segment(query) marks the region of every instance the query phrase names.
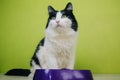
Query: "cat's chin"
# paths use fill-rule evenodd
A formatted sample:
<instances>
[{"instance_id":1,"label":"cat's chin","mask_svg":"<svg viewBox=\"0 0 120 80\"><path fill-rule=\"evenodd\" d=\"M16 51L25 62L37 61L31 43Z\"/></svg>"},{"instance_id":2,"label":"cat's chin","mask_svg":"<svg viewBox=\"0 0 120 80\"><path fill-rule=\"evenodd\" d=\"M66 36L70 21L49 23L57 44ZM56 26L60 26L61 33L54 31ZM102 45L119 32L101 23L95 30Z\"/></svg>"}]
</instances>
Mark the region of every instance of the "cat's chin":
<instances>
[{"instance_id":1,"label":"cat's chin","mask_svg":"<svg viewBox=\"0 0 120 80\"><path fill-rule=\"evenodd\" d=\"M56 28L64 28L60 25L56 25Z\"/></svg>"},{"instance_id":2,"label":"cat's chin","mask_svg":"<svg viewBox=\"0 0 120 80\"><path fill-rule=\"evenodd\" d=\"M55 26L58 28L62 28L62 26Z\"/></svg>"}]
</instances>

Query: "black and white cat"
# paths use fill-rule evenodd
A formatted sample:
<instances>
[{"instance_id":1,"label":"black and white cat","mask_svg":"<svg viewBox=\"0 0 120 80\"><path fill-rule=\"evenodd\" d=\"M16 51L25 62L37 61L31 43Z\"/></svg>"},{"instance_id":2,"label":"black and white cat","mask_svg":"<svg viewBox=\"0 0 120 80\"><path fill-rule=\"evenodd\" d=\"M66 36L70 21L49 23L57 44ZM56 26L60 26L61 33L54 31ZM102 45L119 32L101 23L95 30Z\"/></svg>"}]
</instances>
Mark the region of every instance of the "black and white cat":
<instances>
[{"instance_id":1,"label":"black and white cat","mask_svg":"<svg viewBox=\"0 0 120 80\"><path fill-rule=\"evenodd\" d=\"M45 31L45 38L42 39L38 45L32 58L30 63L31 65L31 71L22 69L14 69L10 71L7 72L6 75L21 75L22 72L22 76L26 76L28 75L32 77L33 77L36 70L37 69L60 69L64 68L69 69L73 69L74 67L75 49L76 44L77 34L78 25L74 15L73 14L73 7L71 3L69 2L64 9L60 11L56 11L55 9L50 6L48 8L49 16Z\"/></svg>"},{"instance_id":2,"label":"black and white cat","mask_svg":"<svg viewBox=\"0 0 120 80\"><path fill-rule=\"evenodd\" d=\"M48 21L46 27L45 34L45 38L42 39L40 43L39 43L35 52L31 60L31 74L29 75L33 75L36 69L63 69L61 68L73 69L74 67L75 48L76 43L77 33L78 25L76 20L73 14L73 7L71 3L68 3L64 10L58 11L57 11L53 8L50 5L48 8L49 16Z\"/></svg>"}]
</instances>

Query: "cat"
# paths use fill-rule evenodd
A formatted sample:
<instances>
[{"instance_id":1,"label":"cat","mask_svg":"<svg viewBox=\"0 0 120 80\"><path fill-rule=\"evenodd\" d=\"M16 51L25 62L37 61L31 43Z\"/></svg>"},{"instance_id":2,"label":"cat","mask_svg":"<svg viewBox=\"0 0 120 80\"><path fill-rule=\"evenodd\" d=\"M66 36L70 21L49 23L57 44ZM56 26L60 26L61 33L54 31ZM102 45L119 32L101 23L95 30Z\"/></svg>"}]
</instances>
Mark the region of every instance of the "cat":
<instances>
[{"instance_id":1,"label":"cat","mask_svg":"<svg viewBox=\"0 0 120 80\"><path fill-rule=\"evenodd\" d=\"M69 69L73 69L74 67L75 50L77 36L78 24L76 20L74 15L73 14L73 8L72 3L69 2L63 10L59 11L55 10L52 6L48 6L48 10L49 16L45 31L45 38L42 39L38 45L34 54L31 60L31 74L29 75L34 75L36 69L60 69L64 68Z\"/></svg>"},{"instance_id":2,"label":"cat","mask_svg":"<svg viewBox=\"0 0 120 80\"><path fill-rule=\"evenodd\" d=\"M36 70L37 69L73 69L74 67L75 49L77 37L78 31L78 24L76 19L73 13L73 7L71 2L69 2L63 10L59 11L55 10L52 6L48 6L48 11L49 15L47 24L45 30L45 36L40 42L38 45L30 62L31 68L30 73L27 69L25 74L31 76L29 77L33 77ZM23 68L22 70L21 68L22 72L24 72ZM11 71L7 74L11 73ZM15 70L17 70L16 68ZM15 74L14 72L13 74ZM19 72L19 69L18 70Z\"/></svg>"}]
</instances>

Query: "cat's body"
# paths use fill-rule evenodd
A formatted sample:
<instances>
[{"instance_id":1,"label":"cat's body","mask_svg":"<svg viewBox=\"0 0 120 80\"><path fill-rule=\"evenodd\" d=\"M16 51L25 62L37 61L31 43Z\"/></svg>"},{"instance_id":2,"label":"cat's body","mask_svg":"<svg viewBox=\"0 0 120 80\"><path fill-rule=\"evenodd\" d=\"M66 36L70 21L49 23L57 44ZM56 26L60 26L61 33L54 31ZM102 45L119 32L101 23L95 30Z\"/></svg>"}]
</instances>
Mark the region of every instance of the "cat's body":
<instances>
[{"instance_id":1,"label":"cat's body","mask_svg":"<svg viewBox=\"0 0 120 80\"><path fill-rule=\"evenodd\" d=\"M45 38L39 43L33 57L32 56L31 65L31 75L33 75L36 69L63 69L61 68L73 69L74 67L75 48L76 41L77 35L77 26L78 28L77 22L72 12L72 4L70 3L68 3L65 9L60 11L58 11L54 10L50 5L48 8L49 15L48 22L46 26L45 34Z\"/></svg>"},{"instance_id":2,"label":"cat's body","mask_svg":"<svg viewBox=\"0 0 120 80\"><path fill-rule=\"evenodd\" d=\"M77 35L77 31L78 25L76 20L72 12L73 10L72 4L70 3L68 3L64 10L58 11L54 10L50 5L48 8L49 16L48 21L46 27L45 34L45 38L42 39L38 45L34 54L31 60L31 72L29 76L33 76L35 72L36 69L60 69L64 68L69 69L73 69L74 67L75 48L76 44Z\"/></svg>"}]
</instances>

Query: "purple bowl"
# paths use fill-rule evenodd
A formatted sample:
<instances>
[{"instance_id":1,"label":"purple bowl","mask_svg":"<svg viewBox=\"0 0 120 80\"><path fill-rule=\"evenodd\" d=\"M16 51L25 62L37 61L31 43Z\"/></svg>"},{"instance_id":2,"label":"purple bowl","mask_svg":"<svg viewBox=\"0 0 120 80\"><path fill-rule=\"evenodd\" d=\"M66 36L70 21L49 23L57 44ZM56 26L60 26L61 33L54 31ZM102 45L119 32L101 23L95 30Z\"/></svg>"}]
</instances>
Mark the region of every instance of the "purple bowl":
<instances>
[{"instance_id":1,"label":"purple bowl","mask_svg":"<svg viewBox=\"0 0 120 80\"><path fill-rule=\"evenodd\" d=\"M49 70L45 69L40 69L36 70L33 80L93 80L92 74L91 74L90 70L76 70L62 69L47 69Z\"/></svg>"}]
</instances>

